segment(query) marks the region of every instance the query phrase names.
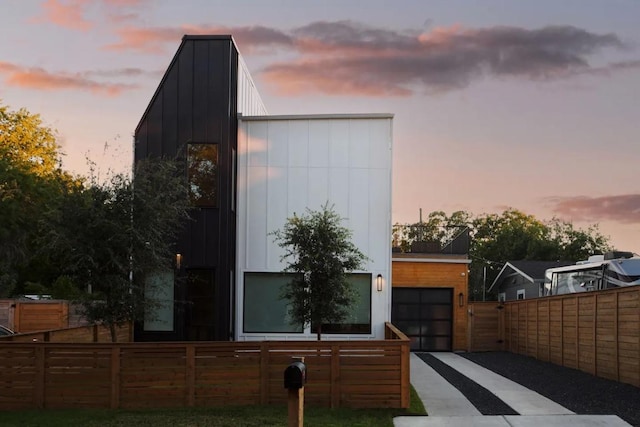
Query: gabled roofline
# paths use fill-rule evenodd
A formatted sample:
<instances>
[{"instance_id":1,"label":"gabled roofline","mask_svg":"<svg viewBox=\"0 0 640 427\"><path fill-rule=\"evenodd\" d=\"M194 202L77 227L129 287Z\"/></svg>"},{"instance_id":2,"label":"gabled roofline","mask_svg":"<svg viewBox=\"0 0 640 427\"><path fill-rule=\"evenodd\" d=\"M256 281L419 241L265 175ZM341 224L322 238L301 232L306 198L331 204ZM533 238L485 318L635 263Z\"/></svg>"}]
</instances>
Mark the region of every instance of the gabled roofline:
<instances>
[{"instance_id":1,"label":"gabled roofline","mask_svg":"<svg viewBox=\"0 0 640 427\"><path fill-rule=\"evenodd\" d=\"M186 35L182 36L182 40L172 59L166 69L153 95L149 101L145 110L136 126L134 135L137 135L143 122L145 121L149 113L151 107L154 103L159 95L160 89L163 87L169 72L175 64L187 40L230 40L237 51L237 46L232 36L230 35Z\"/></svg>"},{"instance_id":2,"label":"gabled roofline","mask_svg":"<svg viewBox=\"0 0 640 427\"><path fill-rule=\"evenodd\" d=\"M500 272L487 291L490 292L492 289L496 284L501 277L503 273L507 267L511 268L515 272L521 275L525 278L532 283L535 283L535 280L521 270L519 269L509 262L506 262Z\"/></svg>"}]
</instances>

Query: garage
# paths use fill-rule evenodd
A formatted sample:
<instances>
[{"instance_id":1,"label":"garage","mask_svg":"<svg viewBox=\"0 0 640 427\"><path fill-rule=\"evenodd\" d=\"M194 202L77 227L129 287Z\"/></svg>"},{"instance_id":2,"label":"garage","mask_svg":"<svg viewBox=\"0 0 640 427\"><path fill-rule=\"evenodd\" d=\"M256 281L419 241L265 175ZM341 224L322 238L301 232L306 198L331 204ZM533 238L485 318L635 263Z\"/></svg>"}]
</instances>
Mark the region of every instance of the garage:
<instances>
[{"instance_id":1,"label":"garage","mask_svg":"<svg viewBox=\"0 0 640 427\"><path fill-rule=\"evenodd\" d=\"M432 288L394 287L392 294L392 323L408 336L411 340L411 349L415 351L452 351L453 313L453 288Z\"/></svg>"}]
</instances>

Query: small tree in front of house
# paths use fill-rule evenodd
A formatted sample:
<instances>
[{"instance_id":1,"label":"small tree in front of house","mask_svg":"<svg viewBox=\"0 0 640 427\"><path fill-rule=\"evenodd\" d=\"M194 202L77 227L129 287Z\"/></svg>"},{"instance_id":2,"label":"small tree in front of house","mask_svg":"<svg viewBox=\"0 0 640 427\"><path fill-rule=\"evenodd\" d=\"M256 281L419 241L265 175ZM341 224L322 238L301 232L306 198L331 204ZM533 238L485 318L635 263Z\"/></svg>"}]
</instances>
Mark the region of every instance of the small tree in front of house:
<instances>
[{"instance_id":1,"label":"small tree in front of house","mask_svg":"<svg viewBox=\"0 0 640 427\"><path fill-rule=\"evenodd\" d=\"M319 341L321 337L323 323L340 323L345 319L355 301L356 291L348 280L348 273L362 268L367 257L350 241L352 235L351 231L341 225L342 218L326 203L319 211L308 210L305 215L289 217L282 230L278 230L273 233L276 243L286 251L281 260L288 262L285 272L294 273L292 280L283 287L281 297L289 301L289 311L292 323L306 325L310 324L314 326Z\"/></svg>"}]
</instances>

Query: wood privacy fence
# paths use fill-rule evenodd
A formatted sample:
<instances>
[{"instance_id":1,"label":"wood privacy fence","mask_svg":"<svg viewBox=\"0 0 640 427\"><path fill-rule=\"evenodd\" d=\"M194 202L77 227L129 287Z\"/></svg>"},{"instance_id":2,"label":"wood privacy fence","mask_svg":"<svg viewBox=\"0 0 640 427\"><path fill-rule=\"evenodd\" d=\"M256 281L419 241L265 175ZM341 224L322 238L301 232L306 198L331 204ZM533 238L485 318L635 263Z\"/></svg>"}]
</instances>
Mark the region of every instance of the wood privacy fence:
<instances>
[{"instance_id":1,"label":"wood privacy fence","mask_svg":"<svg viewBox=\"0 0 640 427\"><path fill-rule=\"evenodd\" d=\"M87 325L87 321L79 314L78 306L65 300L30 300L8 299L0 299L0 324L7 326L17 332L23 333L28 332L58 329Z\"/></svg>"},{"instance_id":2,"label":"wood privacy fence","mask_svg":"<svg viewBox=\"0 0 640 427\"><path fill-rule=\"evenodd\" d=\"M308 381L305 388L305 400L309 405L328 406L407 408L409 404L409 339L387 323L387 339L376 341L331 341L142 343L88 344L54 343L28 343L14 342L0 343L0 409L53 408L125 408L273 404L285 404L288 396L283 384L283 373L293 357L305 357Z\"/></svg>"},{"instance_id":3,"label":"wood privacy fence","mask_svg":"<svg viewBox=\"0 0 640 427\"><path fill-rule=\"evenodd\" d=\"M108 327L96 325L88 325L71 328L59 329L43 331L22 333L5 336L0 336L0 345L4 342L68 342L73 343L96 342L112 342L110 331ZM129 323L116 328L116 336L118 342L129 342L133 341L133 326Z\"/></svg>"},{"instance_id":4,"label":"wood privacy fence","mask_svg":"<svg viewBox=\"0 0 640 427\"><path fill-rule=\"evenodd\" d=\"M487 308L485 323L494 322L497 334L484 334L485 343L480 341L471 350L479 350L484 346L490 349L501 349L580 370L602 377L627 383L640 387L640 286L630 287L510 302L505 303L503 310ZM473 318L477 325L482 312L475 302ZM504 341L495 348L495 337L502 336ZM475 335L477 331L471 330L470 334Z\"/></svg>"}]
</instances>

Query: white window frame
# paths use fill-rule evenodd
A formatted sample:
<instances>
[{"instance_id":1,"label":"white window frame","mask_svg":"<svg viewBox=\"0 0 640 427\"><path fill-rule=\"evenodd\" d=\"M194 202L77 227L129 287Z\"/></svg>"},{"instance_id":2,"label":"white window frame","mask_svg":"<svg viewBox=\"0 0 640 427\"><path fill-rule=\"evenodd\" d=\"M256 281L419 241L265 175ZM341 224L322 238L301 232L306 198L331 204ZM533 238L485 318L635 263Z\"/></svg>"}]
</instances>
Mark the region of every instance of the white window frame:
<instances>
[{"instance_id":1,"label":"white window frame","mask_svg":"<svg viewBox=\"0 0 640 427\"><path fill-rule=\"evenodd\" d=\"M526 289L518 289L516 293L516 299L518 300L522 300L526 299L525 290ZM522 298L519 297L522 296Z\"/></svg>"}]
</instances>

